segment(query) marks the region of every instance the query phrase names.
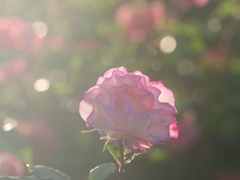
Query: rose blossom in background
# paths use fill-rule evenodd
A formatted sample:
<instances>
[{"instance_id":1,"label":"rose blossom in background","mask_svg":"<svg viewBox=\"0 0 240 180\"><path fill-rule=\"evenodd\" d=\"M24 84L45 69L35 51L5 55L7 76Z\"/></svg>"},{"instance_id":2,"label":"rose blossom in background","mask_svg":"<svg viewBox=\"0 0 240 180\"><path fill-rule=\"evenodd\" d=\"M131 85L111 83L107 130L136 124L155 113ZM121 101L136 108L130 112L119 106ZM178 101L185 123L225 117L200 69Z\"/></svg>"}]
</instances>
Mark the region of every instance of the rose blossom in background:
<instances>
[{"instance_id":1,"label":"rose blossom in background","mask_svg":"<svg viewBox=\"0 0 240 180\"><path fill-rule=\"evenodd\" d=\"M25 57L21 56L17 57L12 60L12 62L7 63L1 66L0 67L0 83L4 81L7 78L17 75L22 74L27 68L27 61Z\"/></svg>"},{"instance_id":2,"label":"rose blossom in background","mask_svg":"<svg viewBox=\"0 0 240 180\"><path fill-rule=\"evenodd\" d=\"M81 39L82 40L76 42L74 45L75 49L80 52L88 52L92 50L94 50L98 48L103 47L104 45L101 41L94 37L88 37Z\"/></svg>"},{"instance_id":3,"label":"rose blossom in background","mask_svg":"<svg viewBox=\"0 0 240 180\"><path fill-rule=\"evenodd\" d=\"M116 20L123 28L126 34L130 39L130 41L135 42L140 42L144 41L147 35L152 29L154 26L164 21L165 8L164 4L160 1L155 1L150 4L144 3L137 4L136 6L126 3L124 3L120 6L117 9L115 14Z\"/></svg>"},{"instance_id":4,"label":"rose blossom in background","mask_svg":"<svg viewBox=\"0 0 240 180\"><path fill-rule=\"evenodd\" d=\"M38 120L34 119L35 120L28 120L20 122L19 121L18 128L19 131L22 136L27 138L32 144L34 149L38 149L39 151L43 151L45 150L54 148L57 144L57 140L55 132L48 123L42 120Z\"/></svg>"},{"instance_id":5,"label":"rose blossom in background","mask_svg":"<svg viewBox=\"0 0 240 180\"><path fill-rule=\"evenodd\" d=\"M0 176L20 176L24 175L25 170L24 168L24 164L16 157L8 153L4 152L0 152Z\"/></svg>"},{"instance_id":6,"label":"rose blossom in background","mask_svg":"<svg viewBox=\"0 0 240 180\"><path fill-rule=\"evenodd\" d=\"M240 178L240 169L236 170L233 170L229 172L219 172L214 179L215 180L239 180Z\"/></svg>"},{"instance_id":7,"label":"rose blossom in background","mask_svg":"<svg viewBox=\"0 0 240 180\"><path fill-rule=\"evenodd\" d=\"M125 148L131 148L134 150L145 150L149 148L153 145L160 142L169 140L170 136L170 125L176 122L174 116L177 112L177 111L174 105L174 98L173 93L169 89L165 87L161 81L153 82L149 82L149 77L138 71L131 73L127 72L126 68L121 67L108 70L103 77L99 77L97 84L88 90L85 94L84 100L80 102L79 112L88 127L94 127L108 134L108 137L101 137L105 139L108 139L117 144L119 140L123 138L126 139L126 143ZM171 137L177 137L177 127L171 129Z\"/></svg>"},{"instance_id":8,"label":"rose blossom in background","mask_svg":"<svg viewBox=\"0 0 240 180\"><path fill-rule=\"evenodd\" d=\"M170 0L174 3L184 11L189 11L193 6L198 7L203 7L211 0Z\"/></svg>"},{"instance_id":9,"label":"rose blossom in background","mask_svg":"<svg viewBox=\"0 0 240 180\"><path fill-rule=\"evenodd\" d=\"M225 71L228 67L229 64L228 59L229 59L228 54L224 51L220 49L213 47L209 47L203 52L202 59L204 63L209 65L216 69L216 70L221 71Z\"/></svg>"},{"instance_id":10,"label":"rose blossom in background","mask_svg":"<svg viewBox=\"0 0 240 180\"><path fill-rule=\"evenodd\" d=\"M28 52L37 51L43 47L44 43L44 39L40 38L37 37L31 24L31 23L28 22L24 20L7 18L3 17L4 18L0 18L0 40L1 38L0 45L0 50L11 49L18 51L26 50L30 50Z\"/></svg>"}]
</instances>

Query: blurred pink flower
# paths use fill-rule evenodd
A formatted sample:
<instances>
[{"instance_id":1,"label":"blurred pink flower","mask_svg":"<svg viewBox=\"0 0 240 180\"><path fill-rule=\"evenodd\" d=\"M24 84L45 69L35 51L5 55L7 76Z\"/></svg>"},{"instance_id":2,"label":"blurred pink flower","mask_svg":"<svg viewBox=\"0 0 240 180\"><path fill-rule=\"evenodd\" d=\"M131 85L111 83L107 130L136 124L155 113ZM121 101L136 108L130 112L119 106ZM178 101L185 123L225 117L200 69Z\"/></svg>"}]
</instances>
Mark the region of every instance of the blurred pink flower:
<instances>
[{"instance_id":1,"label":"blurred pink flower","mask_svg":"<svg viewBox=\"0 0 240 180\"><path fill-rule=\"evenodd\" d=\"M152 29L153 27L162 21L163 21L165 13L165 8L164 4L160 1L155 1L150 4L142 3L141 3L135 6L131 4L125 3L124 3L120 6L118 8L115 13L116 21L122 26L130 40L134 42L140 42L144 41L147 35Z\"/></svg>"},{"instance_id":2,"label":"blurred pink flower","mask_svg":"<svg viewBox=\"0 0 240 180\"><path fill-rule=\"evenodd\" d=\"M8 153L4 152L0 152L0 176L20 176L24 175L25 170L24 165L18 158Z\"/></svg>"},{"instance_id":3,"label":"blurred pink flower","mask_svg":"<svg viewBox=\"0 0 240 180\"><path fill-rule=\"evenodd\" d=\"M206 64L210 65L216 69L216 70L221 71L225 71L223 70L227 69L229 62L227 61L228 57L228 54L224 51L214 47L208 47L203 54L203 60L204 60Z\"/></svg>"},{"instance_id":4,"label":"blurred pink flower","mask_svg":"<svg viewBox=\"0 0 240 180\"><path fill-rule=\"evenodd\" d=\"M12 77L16 75L22 74L27 68L28 64L27 66L27 61L25 57L21 56L17 57L12 60L12 62L7 63L1 66L0 67L0 83L4 81L7 78Z\"/></svg>"},{"instance_id":5,"label":"blurred pink flower","mask_svg":"<svg viewBox=\"0 0 240 180\"><path fill-rule=\"evenodd\" d=\"M26 120L28 121L19 122L18 128L21 135L27 138L33 144L33 148L41 151L45 149L53 148L56 146L57 142L56 135L50 125L45 122L46 121L36 120Z\"/></svg>"},{"instance_id":6,"label":"blurred pink flower","mask_svg":"<svg viewBox=\"0 0 240 180\"><path fill-rule=\"evenodd\" d=\"M236 171L232 171L227 173L219 173L215 176L217 177L213 179L216 180L239 180L240 178L240 170Z\"/></svg>"},{"instance_id":7,"label":"blurred pink flower","mask_svg":"<svg viewBox=\"0 0 240 180\"><path fill-rule=\"evenodd\" d=\"M131 148L135 150L145 150L149 148L153 145L160 142L169 140L170 136L170 131L169 126L175 122L175 115L177 111L174 105L174 97L172 91L165 87L161 81L155 82L149 82L149 77L138 71L131 73L127 72L126 68L121 67L108 70L103 77L99 77L97 84L87 91L84 98L80 103L79 111L81 116L86 122L87 126L96 128L108 134L108 136L102 138L111 140L113 143L117 144L119 140L123 138L126 139L126 143L125 148ZM177 127L170 129L176 132L171 134L173 137L177 137Z\"/></svg>"},{"instance_id":8,"label":"blurred pink flower","mask_svg":"<svg viewBox=\"0 0 240 180\"><path fill-rule=\"evenodd\" d=\"M186 11L190 10L193 6L198 7L202 7L206 5L210 0L170 0L173 2L177 5L183 10Z\"/></svg>"},{"instance_id":9,"label":"blurred pink flower","mask_svg":"<svg viewBox=\"0 0 240 180\"><path fill-rule=\"evenodd\" d=\"M28 22L20 19L2 18L0 18L0 40L1 38L0 45L0 50L3 49L11 49L17 51L28 50L28 52L36 51L42 48L44 44L44 39L38 38L34 32L31 23Z\"/></svg>"},{"instance_id":10,"label":"blurred pink flower","mask_svg":"<svg viewBox=\"0 0 240 180\"><path fill-rule=\"evenodd\" d=\"M80 52L86 52L97 49L98 48L103 46L104 45L101 41L96 38L92 37L88 37L84 38L81 40L75 43L75 49Z\"/></svg>"},{"instance_id":11,"label":"blurred pink flower","mask_svg":"<svg viewBox=\"0 0 240 180\"><path fill-rule=\"evenodd\" d=\"M50 49L56 51L63 51L66 46L66 43L64 37L56 35L55 36L49 37L47 41L48 47Z\"/></svg>"}]
</instances>

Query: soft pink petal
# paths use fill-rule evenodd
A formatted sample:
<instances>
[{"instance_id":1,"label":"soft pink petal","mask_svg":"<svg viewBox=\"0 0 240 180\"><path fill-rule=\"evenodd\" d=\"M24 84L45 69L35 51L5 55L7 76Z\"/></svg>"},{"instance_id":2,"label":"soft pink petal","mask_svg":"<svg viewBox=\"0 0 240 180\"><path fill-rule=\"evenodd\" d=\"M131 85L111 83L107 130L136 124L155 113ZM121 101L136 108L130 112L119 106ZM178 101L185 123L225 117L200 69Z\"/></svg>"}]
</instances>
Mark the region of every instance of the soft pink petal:
<instances>
[{"instance_id":1,"label":"soft pink petal","mask_svg":"<svg viewBox=\"0 0 240 180\"><path fill-rule=\"evenodd\" d=\"M135 71L134 73L133 71L133 74L141 76L141 81L140 82L142 83L139 83L139 88L143 89L147 89L147 87L150 81L148 76L147 76L143 74L139 71Z\"/></svg>"},{"instance_id":2,"label":"soft pink petal","mask_svg":"<svg viewBox=\"0 0 240 180\"><path fill-rule=\"evenodd\" d=\"M126 131L128 131L130 135L131 135L135 138L142 139L148 139L150 140L152 138L150 134L148 133L148 129L149 129L152 123L148 116L143 113L139 113L137 114L132 114L128 115L127 120L126 127Z\"/></svg>"},{"instance_id":3,"label":"soft pink petal","mask_svg":"<svg viewBox=\"0 0 240 180\"><path fill-rule=\"evenodd\" d=\"M118 109L109 107L103 104L103 103L93 99L91 99L87 100L91 103L94 108L96 113L96 117L99 118L103 118L111 122L111 123L115 128L120 130L124 130L126 121L126 119L123 113ZM93 121L91 120L89 119L89 121ZM90 125L91 127L91 124Z\"/></svg>"},{"instance_id":4,"label":"soft pink petal","mask_svg":"<svg viewBox=\"0 0 240 180\"><path fill-rule=\"evenodd\" d=\"M125 114L134 113L138 113L143 111L147 109L151 109L153 106L154 97L153 96L151 92L137 88L131 88L131 87L127 85L123 85L121 86L113 87L110 91L112 98L115 94L116 95L114 99L115 102L111 102L111 104L117 108L121 109Z\"/></svg>"},{"instance_id":5,"label":"soft pink petal","mask_svg":"<svg viewBox=\"0 0 240 180\"><path fill-rule=\"evenodd\" d=\"M97 118L97 120L96 118L90 126L101 130L102 131L108 134L123 133L125 132L115 128L113 123L107 119L103 118Z\"/></svg>"},{"instance_id":6,"label":"soft pink petal","mask_svg":"<svg viewBox=\"0 0 240 180\"><path fill-rule=\"evenodd\" d=\"M175 100L173 94L171 90L165 87L161 81L157 81L159 82L152 82L148 85L151 86L158 88L161 92L160 97L159 95L158 99L160 102L165 102L171 104L174 108L174 104Z\"/></svg>"},{"instance_id":7,"label":"soft pink petal","mask_svg":"<svg viewBox=\"0 0 240 180\"><path fill-rule=\"evenodd\" d=\"M112 76L114 72L114 74L119 74L117 75L123 76L127 74L128 73L125 67L121 66L123 67L115 68L113 68L105 72L104 76L102 77L108 78Z\"/></svg>"},{"instance_id":8,"label":"soft pink petal","mask_svg":"<svg viewBox=\"0 0 240 180\"><path fill-rule=\"evenodd\" d=\"M152 123L150 129L153 127L158 127L167 126L167 127L172 123L174 122L174 118L172 119L168 118L170 119L165 119L164 116L166 116L165 112L167 112L163 110L159 110L149 109L151 110L147 110L143 112L144 114L148 116L148 117L151 121Z\"/></svg>"},{"instance_id":9,"label":"soft pink petal","mask_svg":"<svg viewBox=\"0 0 240 180\"><path fill-rule=\"evenodd\" d=\"M154 98L154 109L157 109L157 107L159 103L158 97L160 96L161 92L159 89L153 86L149 86L148 85L147 90L153 94Z\"/></svg>"},{"instance_id":10,"label":"soft pink petal","mask_svg":"<svg viewBox=\"0 0 240 180\"><path fill-rule=\"evenodd\" d=\"M168 125L174 122L175 120L175 116L174 118L175 113L173 113L174 110L171 106L172 110L170 111L165 110L167 109L158 109L158 111L157 111L160 118L166 122L168 123Z\"/></svg>"},{"instance_id":11,"label":"soft pink petal","mask_svg":"<svg viewBox=\"0 0 240 180\"><path fill-rule=\"evenodd\" d=\"M136 151L143 151L150 148L152 145L151 141L148 139L139 139L130 137L126 137L128 138L124 138L126 139L126 143L125 148L130 148Z\"/></svg>"},{"instance_id":12,"label":"soft pink petal","mask_svg":"<svg viewBox=\"0 0 240 180\"><path fill-rule=\"evenodd\" d=\"M83 120L87 121L88 116L89 117L93 110L93 107L91 103L85 100L82 100L80 103L79 107L79 111L80 115L81 116Z\"/></svg>"},{"instance_id":13,"label":"soft pink petal","mask_svg":"<svg viewBox=\"0 0 240 180\"><path fill-rule=\"evenodd\" d=\"M116 77L122 80L123 84L129 85L130 87L135 88L136 88L139 83L140 79L141 81L141 76L131 75L129 74L124 76L120 76L116 74Z\"/></svg>"},{"instance_id":14,"label":"soft pink petal","mask_svg":"<svg viewBox=\"0 0 240 180\"><path fill-rule=\"evenodd\" d=\"M170 130L170 137L174 138L178 138L178 128L176 120L175 122L171 124L169 128Z\"/></svg>"},{"instance_id":15,"label":"soft pink petal","mask_svg":"<svg viewBox=\"0 0 240 180\"><path fill-rule=\"evenodd\" d=\"M103 87L99 86L99 87L101 90L101 98L100 99L96 99L102 102L106 105L109 105L111 100L110 99L110 93Z\"/></svg>"},{"instance_id":16,"label":"soft pink petal","mask_svg":"<svg viewBox=\"0 0 240 180\"><path fill-rule=\"evenodd\" d=\"M168 135L170 134L169 130L169 126L172 122L171 120L170 122L163 119L162 117L164 114L159 110L155 110L151 109L144 112L151 120L152 122L152 124L148 131L151 135L153 137L152 142L154 144L155 144L161 141L166 141L168 140L170 136Z\"/></svg>"},{"instance_id":17,"label":"soft pink petal","mask_svg":"<svg viewBox=\"0 0 240 180\"><path fill-rule=\"evenodd\" d=\"M170 137L169 127L167 126L164 126L160 127L154 127L149 130L149 132L152 136L153 138L152 143L154 144L158 143L162 141L168 141Z\"/></svg>"},{"instance_id":18,"label":"soft pink petal","mask_svg":"<svg viewBox=\"0 0 240 180\"><path fill-rule=\"evenodd\" d=\"M93 98L93 99L97 97L101 92L101 90L98 85L96 85L94 86L87 91L86 90L84 98Z\"/></svg>"},{"instance_id":19,"label":"soft pink petal","mask_svg":"<svg viewBox=\"0 0 240 180\"><path fill-rule=\"evenodd\" d=\"M114 70L110 72L106 75L110 75L111 73L111 76L107 77L109 76L105 77L100 77L97 82L97 85L101 85L103 87L107 89L109 89L114 86L121 86L123 83L123 79L120 77L125 76L125 73L121 71L117 70Z\"/></svg>"}]
</instances>

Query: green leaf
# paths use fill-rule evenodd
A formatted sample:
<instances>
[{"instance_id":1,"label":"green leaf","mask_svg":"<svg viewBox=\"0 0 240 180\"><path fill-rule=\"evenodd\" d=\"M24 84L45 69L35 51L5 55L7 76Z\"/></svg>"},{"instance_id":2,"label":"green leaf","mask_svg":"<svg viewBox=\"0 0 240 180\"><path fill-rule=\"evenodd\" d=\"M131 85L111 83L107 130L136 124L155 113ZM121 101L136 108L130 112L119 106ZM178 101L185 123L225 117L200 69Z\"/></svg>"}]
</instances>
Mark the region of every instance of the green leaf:
<instances>
[{"instance_id":1,"label":"green leaf","mask_svg":"<svg viewBox=\"0 0 240 180\"><path fill-rule=\"evenodd\" d=\"M111 154L118 164L119 164L119 159L120 153L118 149L118 146L113 143L108 143L107 148Z\"/></svg>"},{"instance_id":2,"label":"green leaf","mask_svg":"<svg viewBox=\"0 0 240 180\"><path fill-rule=\"evenodd\" d=\"M102 164L90 170L89 176L89 180L104 180L106 178L117 169L116 165L113 163L104 163L106 164Z\"/></svg>"},{"instance_id":3,"label":"green leaf","mask_svg":"<svg viewBox=\"0 0 240 180\"><path fill-rule=\"evenodd\" d=\"M35 166L31 165L28 165L29 168L33 170L35 175L39 178L41 179L60 180L70 180L69 176L68 176L57 170L49 167L39 165Z\"/></svg>"},{"instance_id":4,"label":"green leaf","mask_svg":"<svg viewBox=\"0 0 240 180\"><path fill-rule=\"evenodd\" d=\"M23 177L18 177L22 180L42 180L36 176L25 176Z\"/></svg>"}]
</instances>

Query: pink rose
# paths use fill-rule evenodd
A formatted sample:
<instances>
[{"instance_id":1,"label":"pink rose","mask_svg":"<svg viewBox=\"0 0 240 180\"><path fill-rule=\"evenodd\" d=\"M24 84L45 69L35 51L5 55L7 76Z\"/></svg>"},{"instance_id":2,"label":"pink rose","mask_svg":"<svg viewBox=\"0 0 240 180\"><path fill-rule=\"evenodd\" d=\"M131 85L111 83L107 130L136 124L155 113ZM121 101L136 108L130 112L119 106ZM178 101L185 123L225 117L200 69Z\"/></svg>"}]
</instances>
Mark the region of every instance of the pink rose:
<instances>
[{"instance_id":1,"label":"pink rose","mask_svg":"<svg viewBox=\"0 0 240 180\"><path fill-rule=\"evenodd\" d=\"M23 176L25 171L23 162L16 157L6 152L0 152L0 176Z\"/></svg>"},{"instance_id":2,"label":"pink rose","mask_svg":"<svg viewBox=\"0 0 240 180\"><path fill-rule=\"evenodd\" d=\"M165 11L165 5L160 1L153 1L153 2L149 4L144 2L134 5L135 4L124 3L117 8L115 15L116 20L123 28L126 34L130 39L130 41L135 42L143 42L154 27L159 25L160 23L164 21Z\"/></svg>"},{"instance_id":3,"label":"pink rose","mask_svg":"<svg viewBox=\"0 0 240 180\"><path fill-rule=\"evenodd\" d=\"M149 82L149 78L138 71L132 73L128 73L125 67L120 67L108 70L103 77L99 77L97 84L88 90L85 94L84 100L81 101L79 110L81 116L86 122L86 126L96 128L108 134L108 136L103 139L110 139L113 143L117 144L120 139L125 139L126 141L125 148L131 148L134 150L145 150L149 148L154 144L158 143L161 141L167 141L170 137L170 130L169 126L175 122L174 114L178 113L174 105L174 97L172 92L164 86L161 81L155 82ZM177 132L177 128L171 130ZM173 136L177 138L176 133Z\"/></svg>"}]
</instances>

